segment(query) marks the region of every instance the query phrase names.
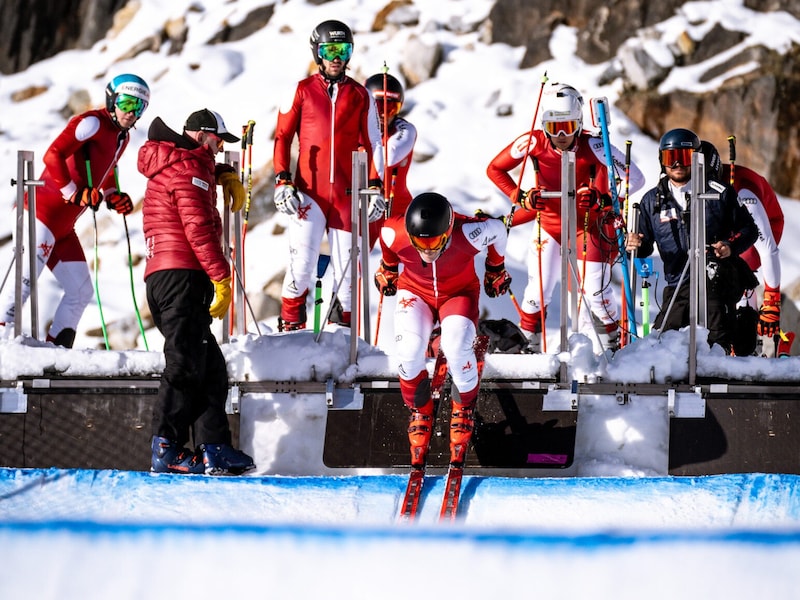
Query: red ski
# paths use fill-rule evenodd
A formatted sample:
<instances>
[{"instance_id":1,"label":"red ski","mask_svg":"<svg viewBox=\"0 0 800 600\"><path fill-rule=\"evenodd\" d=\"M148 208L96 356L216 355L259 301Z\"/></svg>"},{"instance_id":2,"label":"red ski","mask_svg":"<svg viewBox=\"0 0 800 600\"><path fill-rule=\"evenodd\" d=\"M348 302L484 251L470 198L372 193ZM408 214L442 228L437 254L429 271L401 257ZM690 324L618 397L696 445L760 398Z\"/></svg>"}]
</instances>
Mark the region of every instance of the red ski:
<instances>
[{"instance_id":1,"label":"red ski","mask_svg":"<svg viewBox=\"0 0 800 600\"><path fill-rule=\"evenodd\" d=\"M440 521L448 520L452 521L456 519L459 504L461 483L463 475L463 461L459 464L455 464L451 462L449 466L445 486L440 513ZM474 347L477 361L478 377L479 386L482 374L486 352L489 340L487 336L478 336L474 343Z\"/></svg>"},{"instance_id":2,"label":"red ski","mask_svg":"<svg viewBox=\"0 0 800 600\"><path fill-rule=\"evenodd\" d=\"M400 521L411 521L415 518L424 482L425 470L425 464L420 467L412 467L409 477L399 516ZM438 404L440 400L446 379L447 373L447 361L440 349L435 361L431 383L431 398L434 403L434 420L436 415Z\"/></svg>"}]
</instances>

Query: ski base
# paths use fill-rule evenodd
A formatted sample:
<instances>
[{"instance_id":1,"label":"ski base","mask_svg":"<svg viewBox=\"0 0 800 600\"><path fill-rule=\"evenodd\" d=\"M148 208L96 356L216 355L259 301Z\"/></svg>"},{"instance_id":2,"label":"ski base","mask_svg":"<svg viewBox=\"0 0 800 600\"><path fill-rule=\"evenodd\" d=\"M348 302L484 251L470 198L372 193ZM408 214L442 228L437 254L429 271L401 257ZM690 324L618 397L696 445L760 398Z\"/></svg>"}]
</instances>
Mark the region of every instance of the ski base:
<instances>
[{"instance_id":1,"label":"ski base","mask_svg":"<svg viewBox=\"0 0 800 600\"><path fill-rule=\"evenodd\" d=\"M424 481L425 472L424 468L414 468L410 473L399 517L401 521L413 521L417 511Z\"/></svg>"},{"instance_id":2,"label":"ski base","mask_svg":"<svg viewBox=\"0 0 800 600\"><path fill-rule=\"evenodd\" d=\"M460 491L463 472L463 467L453 466L451 465L448 470L442 504L440 512L440 521L455 520L457 515L460 496Z\"/></svg>"}]
</instances>

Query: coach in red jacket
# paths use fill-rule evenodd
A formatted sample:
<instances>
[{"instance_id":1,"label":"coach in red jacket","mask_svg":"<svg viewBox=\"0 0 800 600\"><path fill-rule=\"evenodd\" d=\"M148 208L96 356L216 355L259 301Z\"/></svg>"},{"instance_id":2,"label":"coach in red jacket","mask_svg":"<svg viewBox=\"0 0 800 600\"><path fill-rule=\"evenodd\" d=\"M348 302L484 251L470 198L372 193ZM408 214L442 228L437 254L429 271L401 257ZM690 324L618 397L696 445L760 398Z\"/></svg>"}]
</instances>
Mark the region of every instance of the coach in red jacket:
<instances>
[{"instance_id":1,"label":"coach in red jacket","mask_svg":"<svg viewBox=\"0 0 800 600\"><path fill-rule=\"evenodd\" d=\"M156 325L164 337L165 366L154 411L152 450L152 470L156 472L239 474L256 467L250 457L231 446L231 435L225 410L228 377L226 363L210 327L212 317L223 318L231 301L231 272L220 242L222 231L221 219L216 207L216 184L234 190L231 209L239 210L244 199L243 188L230 167L215 164L215 157L225 143L240 140L228 131L219 113L205 109L190 114L182 134L173 131L156 117L148 132L148 140L139 152L138 169L148 178L143 207L143 224L147 260L145 278L148 302ZM193 452L184 447L189 440L192 427L197 450Z\"/></svg>"}]
</instances>

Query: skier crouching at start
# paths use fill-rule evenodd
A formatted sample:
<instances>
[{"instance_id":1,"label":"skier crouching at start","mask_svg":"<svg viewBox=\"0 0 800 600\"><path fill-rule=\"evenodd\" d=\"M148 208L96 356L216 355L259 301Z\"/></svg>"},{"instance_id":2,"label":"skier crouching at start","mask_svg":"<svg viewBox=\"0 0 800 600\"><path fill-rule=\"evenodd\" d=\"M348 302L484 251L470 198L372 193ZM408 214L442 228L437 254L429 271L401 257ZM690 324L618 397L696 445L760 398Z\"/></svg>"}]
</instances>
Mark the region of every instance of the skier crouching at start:
<instances>
[{"instance_id":1,"label":"skier crouching at start","mask_svg":"<svg viewBox=\"0 0 800 600\"><path fill-rule=\"evenodd\" d=\"M433 406L430 391L431 384L426 367L426 353L431 332L438 321L441 328L440 347L447 359L452 379L459 393L453 402L450 433L451 463L462 464L474 423L474 410L478 393L479 377L473 346L479 314L480 282L474 268L474 256L488 246L484 289L491 298L508 292L511 280L503 265L507 234L503 221L492 218L455 215L449 201L438 193L427 192L416 196L410 204L404 217L396 216L387 220L380 234L382 260L374 278L381 295L397 295L394 323L401 393L404 402L411 411L409 434L412 467L424 466L432 432Z\"/></svg>"}]
</instances>

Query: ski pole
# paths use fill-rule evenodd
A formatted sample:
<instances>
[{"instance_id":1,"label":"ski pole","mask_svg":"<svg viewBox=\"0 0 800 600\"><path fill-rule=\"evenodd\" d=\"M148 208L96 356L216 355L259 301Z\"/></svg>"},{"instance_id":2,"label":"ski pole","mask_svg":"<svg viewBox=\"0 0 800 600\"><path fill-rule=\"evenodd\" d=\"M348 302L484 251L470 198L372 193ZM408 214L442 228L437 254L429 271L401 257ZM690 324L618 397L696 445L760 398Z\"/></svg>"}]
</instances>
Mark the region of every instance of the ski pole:
<instances>
[{"instance_id":1,"label":"ski pole","mask_svg":"<svg viewBox=\"0 0 800 600\"><path fill-rule=\"evenodd\" d=\"M542 96L545 85L548 79L546 70L540 80L540 87L534 114L529 131L529 135L525 151L520 169L520 173L515 191L515 197L518 199L520 195L525 168L532 143L533 135L535 129ZM506 226L508 231L511 227L513 222L513 217L517 207L517 203L513 203L510 212L506 219Z\"/></svg>"},{"instance_id":2,"label":"ski pole","mask_svg":"<svg viewBox=\"0 0 800 600\"><path fill-rule=\"evenodd\" d=\"M314 315L314 333L318 334L321 328L321 305L323 301L322 298L322 279L328 267L330 260L330 256L325 254L320 254L317 263L317 278L315 286Z\"/></svg>"},{"instance_id":3,"label":"ski pole","mask_svg":"<svg viewBox=\"0 0 800 600\"><path fill-rule=\"evenodd\" d=\"M625 219L629 218L630 182L631 152L632 140L626 140L625 163L625 190L624 215ZM623 314L623 321L626 325L623 329L620 338L620 347L624 347L630 340L631 336L630 330L627 325L629 319L636 319L635 313L631 315L627 315L627 310L628 304L624 297L624 285L623 288L623 302L622 306ZM636 285L635 284L636 270L631 268L631 281L628 287L635 296ZM634 252L632 251L629 258L630 265L634 263ZM635 307L635 301L631 304Z\"/></svg>"},{"instance_id":4,"label":"ski pole","mask_svg":"<svg viewBox=\"0 0 800 600\"><path fill-rule=\"evenodd\" d=\"M333 300L337 297L339 291L344 281L344 277L340 273L339 279L332 293L331 301L325 316L325 323L330 319L334 306ZM350 253L349 257L342 270L342 273L346 272L352 263L353 257L353 253ZM322 331L322 327L316 335L314 343L318 343L321 337Z\"/></svg>"},{"instance_id":5,"label":"ski pole","mask_svg":"<svg viewBox=\"0 0 800 600\"><path fill-rule=\"evenodd\" d=\"M730 173L729 182L732 188L734 186L735 176L736 143L736 139L735 135L731 135L727 138L729 145L730 169Z\"/></svg>"},{"instance_id":6,"label":"ski pole","mask_svg":"<svg viewBox=\"0 0 800 600\"><path fill-rule=\"evenodd\" d=\"M149 351L149 348L136 297L133 270L132 255L129 231L126 216L122 215L126 236L128 260L129 274L131 293L139 329L143 339L145 349ZM119 180L117 167L115 165L114 172L115 184L119 193Z\"/></svg>"},{"instance_id":7,"label":"ski pole","mask_svg":"<svg viewBox=\"0 0 800 600\"><path fill-rule=\"evenodd\" d=\"M629 315L635 315L632 294L630 289L630 281L628 257L625 247L624 222L620 207L615 172L614 160L612 155L608 124L608 106L606 98L596 99L599 106L598 113L606 161L609 184L609 191L611 192L613 208L617 216L618 221L615 225L617 236L617 242L621 260L625 298ZM635 319L628 322L631 333L635 336L637 335Z\"/></svg>"},{"instance_id":8,"label":"ski pole","mask_svg":"<svg viewBox=\"0 0 800 600\"><path fill-rule=\"evenodd\" d=\"M95 207L90 207L92 211L94 238L94 280L95 295L100 317L102 331L106 350L110 350L106 325L103 312L99 286L99 260L98 231ZM88 155L85 160L85 164L87 175L87 183L89 188L93 187L90 159L89 161Z\"/></svg>"}]
</instances>

